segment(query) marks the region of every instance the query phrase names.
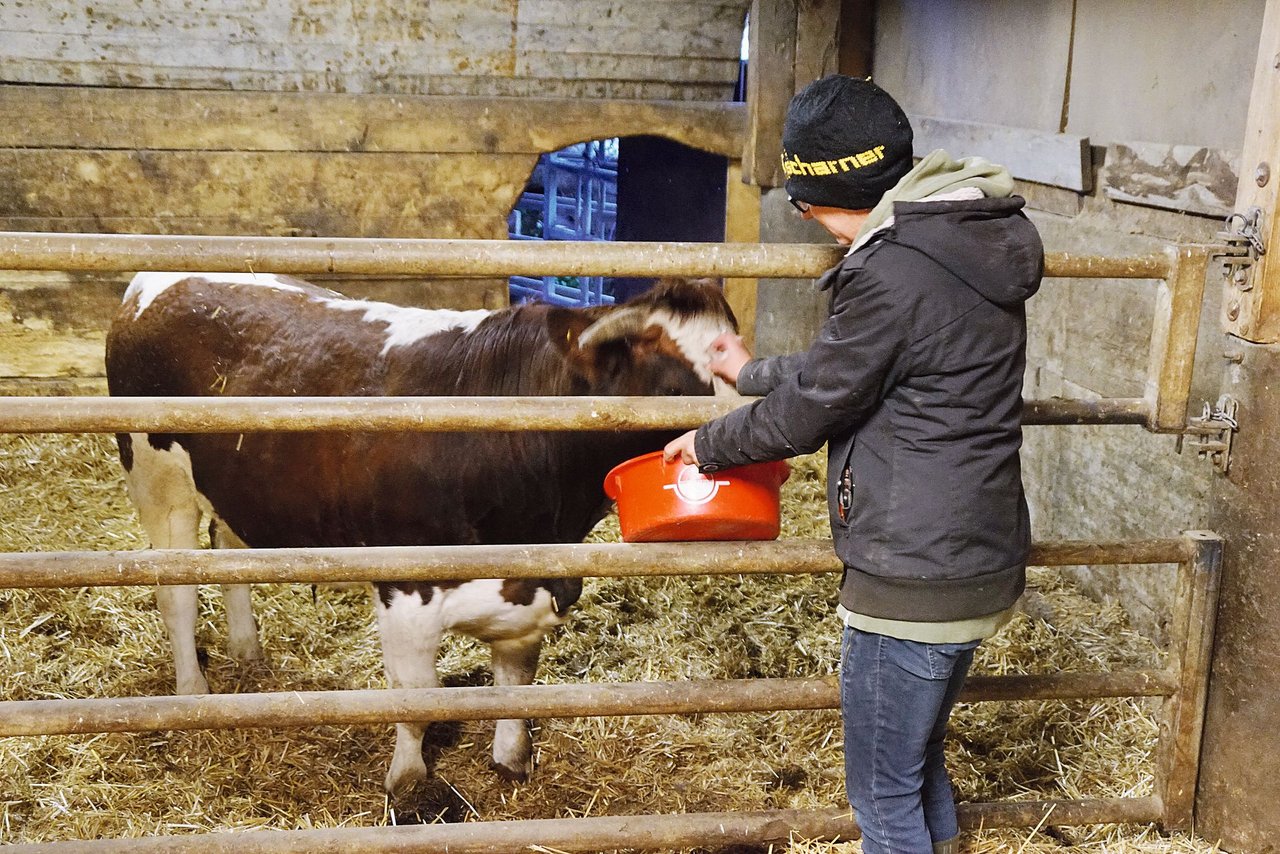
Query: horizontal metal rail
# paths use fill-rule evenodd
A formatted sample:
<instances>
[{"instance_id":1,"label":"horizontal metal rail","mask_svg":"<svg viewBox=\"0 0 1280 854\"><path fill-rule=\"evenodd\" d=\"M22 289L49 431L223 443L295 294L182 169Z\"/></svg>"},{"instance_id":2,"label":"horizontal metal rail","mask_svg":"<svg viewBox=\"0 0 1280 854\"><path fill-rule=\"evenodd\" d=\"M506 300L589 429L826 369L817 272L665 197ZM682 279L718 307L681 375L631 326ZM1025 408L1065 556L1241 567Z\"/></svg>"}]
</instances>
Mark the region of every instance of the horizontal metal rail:
<instances>
[{"instance_id":1,"label":"horizontal metal rail","mask_svg":"<svg viewBox=\"0 0 1280 854\"><path fill-rule=\"evenodd\" d=\"M5 854L295 854L299 852L341 852L345 854L440 854L511 854L533 850L579 852L625 849L672 850L702 847L717 849L746 844L785 845L794 840L857 840L861 834L847 806L823 809L585 817L579 818L288 831L253 831L9 845L4 847ZM1158 797L958 804L956 817L963 829L1086 825L1112 823L1147 823L1159 820L1163 807Z\"/></svg>"},{"instance_id":2,"label":"horizontal metal rail","mask_svg":"<svg viewBox=\"0 0 1280 854\"><path fill-rule=\"evenodd\" d=\"M830 244L679 243L523 241L460 239L341 238L20 232L0 232L0 268L20 270L252 272L483 277L522 274L534 276L557 275L656 276L713 275L728 277L817 277L839 261L847 248ZM1047 277L1161 279L1169 273L1170 261L1164 254L1118 257L1048 252L1044 271Z\"/></svg>"},{"instance_id":3,"label":"horizontal metal rail","mask_svg":"<svg viewBox=\"0 0 1280 854\"><path fill-rule=\"evenodd\" d=\"M750 402L753 398L731 397L282 397L64 397L0 397L0 432L23 433L142 432L191 433L229 433L320 430L367 431L435 431L636 430L693 428ZM1125 398L1091 401L1057 400L1027 401L1023 424L1145 424L1152 406L1145 400Z\"/></svg>"},{"instance_id":4,"label":"horizontal metal rail","mask_svg":"<svg viewBox=\"0 0 1280 854\"><path fill-rule=\"evenodd\" d=\"M792 539L779 541L672 543L630 543L250 549L197 549L0 553L0 589L217 583L233 583L458 580L481 578L549 578L821 573L840 571L841 565L827 540ZM1189 558L1187 541L1173 538L1113 543L1049 542L1033 545L1029 563L1041 566L1179 563Z\"/></svg>"},{"instance_id":5,"label":"horizontal metal rail","mask_svg":"<svg viewBox=\"0 0 1280 854\"><path fill-rule=\"evenodd\" d=\"M738 713L783 710L839 709L839 689L833 677L474 687L301 691L217 695L0 701L0 737L175 730L211 730L245 728L291 728L326 725L358 725L415 721L419 722L709 713ZM962 701L1055 700L1135 696L1169 696L1178 688L1177 676L1165 671L1141 670L1121 672L970 677L960 697Z\"/></svg>"}]
</instances>

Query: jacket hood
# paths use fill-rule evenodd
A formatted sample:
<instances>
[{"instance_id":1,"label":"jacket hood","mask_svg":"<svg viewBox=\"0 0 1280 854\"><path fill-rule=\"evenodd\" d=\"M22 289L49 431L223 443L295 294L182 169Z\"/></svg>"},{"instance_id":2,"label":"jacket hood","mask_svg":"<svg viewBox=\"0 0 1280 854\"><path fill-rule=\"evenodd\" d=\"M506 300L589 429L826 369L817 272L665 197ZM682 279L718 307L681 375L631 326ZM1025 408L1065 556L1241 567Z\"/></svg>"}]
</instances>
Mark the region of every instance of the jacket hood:
<instances>
[{"instance_id":1,"label":"jacket hood","mask_svg":"<svg viewBox=\"0 0 1280 854\"><path fill-rule=\"evenodd\" d=\"M920 252L950 272L988 300L1004 307L1014 307L1026 301L1038 290L1043 275L1044 261L1043 245L1035 227L1023 214L1024 200L1016 196L958 201L899 202L894 205L893 222L884 235L886 241L905 246Z\"/></svg>"}]
</instances>

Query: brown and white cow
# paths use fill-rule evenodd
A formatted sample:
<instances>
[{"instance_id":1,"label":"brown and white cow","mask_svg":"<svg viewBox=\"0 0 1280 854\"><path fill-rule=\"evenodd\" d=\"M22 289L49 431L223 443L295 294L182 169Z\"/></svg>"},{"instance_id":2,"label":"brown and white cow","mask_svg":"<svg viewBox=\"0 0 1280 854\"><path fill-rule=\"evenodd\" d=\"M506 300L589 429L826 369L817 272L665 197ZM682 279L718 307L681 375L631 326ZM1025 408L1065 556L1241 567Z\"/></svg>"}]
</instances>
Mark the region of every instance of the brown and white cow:
<instances>
[{"instance_id":1,"label":"brown and white cow","mask_svg":"<svg viewBox=\"0 0 1280 854\"><path fill-rule=\"evenodd\" d=\"M735 322L717 286L709 281L668 280L623 307L575 309L530 305L495 311L426 310L351 299L293 277L250 274L139 273L133 280L108 336L106 358L110 394L120 396L281 395L666 395L713 393L705 349ZM609 468L628 457L662 447L667 434L637 432L475 433L369 433L123 434L118 437L128 488L154 548L196 548L202 516L209 518L214 547L308 547L579 542L608 509L601 483ZM493 580L378 584L375 603L388 683L393 687L436 687L436 652L445 629L459 630L491 644L495 684L530 684L544 635L580 596L581 580ZM195 648L196 589L168 586L156 592L173 650L178 693L208 693ZM494 769L506 777L523 780L531 770L531 744L526 721L498 721L493 752ZM231 655L248 661L262 656L246 585L224 587ZM398 793L428 775L421 751L424 726L400 723L386 787Z\"/></svg>"}]
</instances>

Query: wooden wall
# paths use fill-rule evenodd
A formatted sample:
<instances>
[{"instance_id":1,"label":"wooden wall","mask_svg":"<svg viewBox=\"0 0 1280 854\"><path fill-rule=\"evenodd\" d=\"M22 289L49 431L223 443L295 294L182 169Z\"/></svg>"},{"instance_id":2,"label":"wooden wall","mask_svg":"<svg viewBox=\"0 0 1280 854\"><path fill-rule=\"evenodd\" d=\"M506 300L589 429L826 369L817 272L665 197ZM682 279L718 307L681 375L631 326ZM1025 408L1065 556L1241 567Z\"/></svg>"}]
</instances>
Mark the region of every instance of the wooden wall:
<instances>
[{"instance_id":1,"label":"wooden wall","mask_svg":"<svg viewBox=\"0 0 1280 854\"><path fill-rule=\"evenodd\" d=\"M746 1L625 3L594 0L435 0L425 3L235 0L216 3L175 0L0 3L0 116L22 117L0 123L0 230L503 239L509 213L540 154L581 140L641 134L659 134L730 158L740 157L746 108L728 103L734 88ZM102 336L127 276L0 272L0 390L27 378L55 387L100 385ZM494 307L506 303L505 279L325 283L354 295L457 308Z\"/></svg>"},{"instance_id":2,"label":"wooden wall","mask_svg":"<svg viewBox=\"0 0 1280 854\"><path fill-rule=\"evenodd\" d=\"M337 0L95 0L45 0L0 5L0 79L14 82L145 87L369 93L536 96L662 100L728 100L732 96L747 0L650 0L640 3L617 0L436 0L414 3Z\"/></svg>"}]
</instances>

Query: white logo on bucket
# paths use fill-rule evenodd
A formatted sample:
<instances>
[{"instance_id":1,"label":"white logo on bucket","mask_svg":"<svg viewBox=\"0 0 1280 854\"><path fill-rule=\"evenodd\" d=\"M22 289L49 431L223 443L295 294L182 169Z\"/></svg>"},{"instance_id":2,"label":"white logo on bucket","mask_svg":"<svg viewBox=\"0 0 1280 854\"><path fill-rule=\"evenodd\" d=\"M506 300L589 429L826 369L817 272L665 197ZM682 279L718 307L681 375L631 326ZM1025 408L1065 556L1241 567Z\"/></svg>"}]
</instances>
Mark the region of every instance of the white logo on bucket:
<instances>
[{"instance_id":1,"label":"white logo on bucket","mask_svg":"<svg viewBox=\"0 0 1280 854\"><path fill-rule=\"evenodd\" d=\"M705 504L711 501L719 491L720 487L730 485L730 480L717 480L700 473L695 465L684 465L677 477L676 483L663 485L663 489L674 489L678 497L686 503L698 505Z\"/></svg>"}]
</instances>

